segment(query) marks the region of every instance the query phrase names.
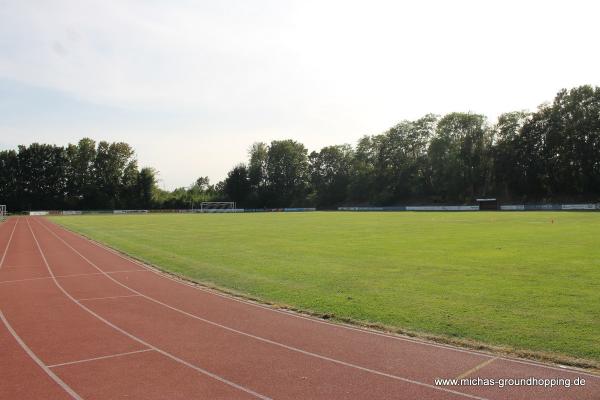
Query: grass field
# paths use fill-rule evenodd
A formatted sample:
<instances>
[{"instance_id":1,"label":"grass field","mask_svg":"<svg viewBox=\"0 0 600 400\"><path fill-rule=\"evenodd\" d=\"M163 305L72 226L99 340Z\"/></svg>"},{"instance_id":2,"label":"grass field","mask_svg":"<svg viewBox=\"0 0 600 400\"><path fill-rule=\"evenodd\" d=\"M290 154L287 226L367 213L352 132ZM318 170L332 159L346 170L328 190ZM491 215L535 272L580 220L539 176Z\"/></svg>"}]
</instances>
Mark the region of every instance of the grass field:
<instances>
[{"instance_id":1,"label":"grass field","mask_svg":"<svg viewBox=\"0 0 600 400\"><path fill-rule=\"evenodd\" d=\"M265 300L338 317L383 324L408 330L510 347L600 361L600 213L573 212L395 213L367 213L315 212L311 213L267 213L253 214L85 216L51 218L56 222L162 268L207 283L234 290Z\"/></svg>"}]
</instances>

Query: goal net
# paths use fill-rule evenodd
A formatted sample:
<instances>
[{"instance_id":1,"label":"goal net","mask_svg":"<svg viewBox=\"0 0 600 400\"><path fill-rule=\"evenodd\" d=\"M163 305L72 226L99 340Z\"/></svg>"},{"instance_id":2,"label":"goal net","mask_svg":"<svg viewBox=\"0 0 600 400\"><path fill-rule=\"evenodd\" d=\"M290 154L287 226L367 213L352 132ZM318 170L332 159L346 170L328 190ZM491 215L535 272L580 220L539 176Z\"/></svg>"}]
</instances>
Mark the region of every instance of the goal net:
<instances>
[{"instance_id":1,"label":"goal net","mask_svg":"<svg viewBox=\"0 0 600 400\"><path fill-rule=\"evenodd\" d=\"M5 220L7 215L7 212L6 205L0 205L0 222Z\"/></svg>"},{"instance_id":2,"label":"goal net","mask_svg":"<svg viewBox=\"0 0 600 400\"><path fill-rule=\"evenodd\" d=\"M211 212L215 213L220 212L235 212L237 211L235 202L201 202L200 212Z\"/></svg>"}]
</instances>

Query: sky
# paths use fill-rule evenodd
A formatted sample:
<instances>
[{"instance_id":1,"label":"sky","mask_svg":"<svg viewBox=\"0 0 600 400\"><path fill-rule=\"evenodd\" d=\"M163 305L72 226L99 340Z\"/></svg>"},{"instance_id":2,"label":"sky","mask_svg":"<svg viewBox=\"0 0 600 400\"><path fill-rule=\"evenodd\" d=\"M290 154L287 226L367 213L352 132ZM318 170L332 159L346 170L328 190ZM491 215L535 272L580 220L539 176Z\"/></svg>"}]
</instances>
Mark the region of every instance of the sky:
<instances>
[{"instance_id":1,"label":"sky","mask_svg":"<svg viewBox=\"0 0 600 400\"><path fill-rule=\"evenodd\" d=\"M0 0L0 150L36 142L64 145L88 136L96 140L125 141L134 147L140 165L158 169L161 188L169 189L190 185L198 176L209 176L213 183L224 178L231 167L245 161L252 142L291 138L305 144L310 151L332 144L355 143L363 135L380 133L404 119L414 119L428 113L444 114L455 111L485 113L492 123L501 112L525 109L534 111L541 103L551 101L558 90L583 84L600 85L600 54L598 50L600 3L596 1L535 1L531 0L447 1L221 0L217 1L155 0Z\"/></svg>"}]
</instances>

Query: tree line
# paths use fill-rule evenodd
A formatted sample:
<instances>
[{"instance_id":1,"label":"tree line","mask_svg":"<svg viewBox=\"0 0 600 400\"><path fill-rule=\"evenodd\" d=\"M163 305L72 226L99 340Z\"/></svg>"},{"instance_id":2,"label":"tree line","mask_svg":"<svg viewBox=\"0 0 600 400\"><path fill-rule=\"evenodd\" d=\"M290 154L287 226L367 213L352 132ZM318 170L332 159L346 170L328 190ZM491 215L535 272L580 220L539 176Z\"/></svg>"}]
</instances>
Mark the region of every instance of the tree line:
<instances>
[{"instance_id":1,"label":"tree line","mask_svg":"<svg viewBox=\"0 0 600 400\"><path fill-rule=\"evenodd\" d=\"M10 211L68 209L72 210L89 209L144 208L152 207L156 182L155 171L151 168L139 168L130 144L120 142L110 143L103 141L97 142L86 137L75 144L70 144L65 147L47 144L34 143L28 146L20 145L17 150L0 150L0 203L7 204Z\"/></svg>"},{"instance_id":2,"label":"tree line","mask_svg":"<svg viewBox=\"0 0 600 400\"><path fill-rule=\"evenodd\" d=\"M240 164L231 170L223 185L225 195L243 205L251 207L279 207L312 205L323 208L345 205L392 205L414 203L471 203L478 197L496 197L506 202L595 201L600 200L600 87L582 86L568 90L560 90L552 103L542 104L536 112L517 111L501 114L493 125L484 115L469 113L452 113L442 116L429 114L413 121L405 120L383 133L362 137L355 147L346 144L325 147L309 154L305 146L292 140L274 141L269 144L257 143L252 146L247 164Z\"/></svg>"},{"instance_id":3,"label":"tree line","mask_svg":"<svg viewBox=\"0 0 600 400\"><path fill-rule=\"evenodd\" d=\"M542 104L536 112L516 111L501 114L493 124L483 115L472 113L452 113L442 116L428 114L414 121L404 120L381 134L363 136L354 147L348 144L328 146L310 153L303 144L293 140L275 140L268 144L260 142L252 145L247 162L234 166L223 181L211 186L208 178L202 177L188 187L167 191L157 188L155 169L138 167L132 148L126 143L95 142L87 138L74 145L63 147L36 143L0 152L0 203L9 204L11 209L190 208L202 201L236 201L238 206L247 208L316 206L323 209L344 205L390 205L416 203L471 203L478 197L496 197L505 202L596 201L600 198L600 87L582 86L559 92L552 103Z\"/></svg>"}]
</instances>

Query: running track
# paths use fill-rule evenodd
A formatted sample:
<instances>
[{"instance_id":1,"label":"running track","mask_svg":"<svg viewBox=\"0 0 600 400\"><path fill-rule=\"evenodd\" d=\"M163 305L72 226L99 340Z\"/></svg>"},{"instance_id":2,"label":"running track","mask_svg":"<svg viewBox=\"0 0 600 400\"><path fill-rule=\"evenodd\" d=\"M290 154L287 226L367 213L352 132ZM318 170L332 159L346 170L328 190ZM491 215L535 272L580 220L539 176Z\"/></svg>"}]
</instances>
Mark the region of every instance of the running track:
<instances>
[{"instance_id":1,"label":"running track","mask_svg":"<svg viewBox=\"0 0 600 400\"><path fill-rule=\"evenodd\" d=\"M0 226L0 399L323 399L600 399L600 377L573 370L506 358L352 328L272 309L225 296L172 279L53 224L44 218L14 217ZM504 388L475 386L435 386L434 378L506 378L523 377L585 379L586 386L554 389L535 387Z\"/></svg>"}]
</instances>

